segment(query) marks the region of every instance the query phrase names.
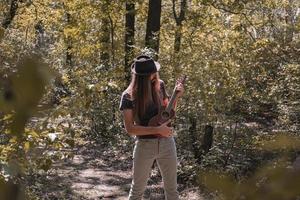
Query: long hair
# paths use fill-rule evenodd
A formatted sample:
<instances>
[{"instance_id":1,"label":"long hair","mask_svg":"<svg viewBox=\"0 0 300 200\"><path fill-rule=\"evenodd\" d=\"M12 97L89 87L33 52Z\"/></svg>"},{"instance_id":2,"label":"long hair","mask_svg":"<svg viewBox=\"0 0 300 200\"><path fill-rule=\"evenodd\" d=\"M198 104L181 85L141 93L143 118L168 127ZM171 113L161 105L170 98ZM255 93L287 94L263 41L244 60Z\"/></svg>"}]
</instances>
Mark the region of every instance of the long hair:
<instances>
[{"instance_id":1,"label":"long hair","mask_svg":"<svg viewBox=\"0 0 300 200\"><path fill-rule=\"evenodd\" d=\"M140 75L132 74L132 77L131 82L126 90L130 95L134 101L135 106L134 107L133 112L134 110L134 116L136 121L140 121L140 120L145 113L147 108L152 105L155 104L158 106L162 105L161 104L160 99L160 81L158 73L156 73L155 78L153 82L149 79L151 75Z\"/></svg>"}]
</instances>

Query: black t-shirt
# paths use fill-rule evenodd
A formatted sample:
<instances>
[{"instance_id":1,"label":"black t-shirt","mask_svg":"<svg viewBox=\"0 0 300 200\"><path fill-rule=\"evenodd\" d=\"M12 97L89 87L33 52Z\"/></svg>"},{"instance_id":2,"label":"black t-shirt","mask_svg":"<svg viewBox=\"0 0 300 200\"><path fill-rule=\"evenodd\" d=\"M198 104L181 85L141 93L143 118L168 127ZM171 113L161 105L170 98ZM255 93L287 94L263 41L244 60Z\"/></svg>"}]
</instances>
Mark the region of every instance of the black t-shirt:
<instances>
[{"instance_id":1,"label":"black t-shirt","mask_svg":"<svg viewBox=\"0 0 300 200\"><path fill-rule=\"evenodd\" d=\"M140 119L140 123L139 124L143 126L147 126L150 119L156 115L158 114L158 106L154 104L152 105L151 105L147 108L144 116ZM119 106L119 110L129 109L133 109L134 107L134 100L132 100L129 94L125 91L124 91L121 96L120 104ZM161 79L160 82L160 96L161 96L163 100L170 97L166 91L164 82Z\"/></svg>"}]
</instances>

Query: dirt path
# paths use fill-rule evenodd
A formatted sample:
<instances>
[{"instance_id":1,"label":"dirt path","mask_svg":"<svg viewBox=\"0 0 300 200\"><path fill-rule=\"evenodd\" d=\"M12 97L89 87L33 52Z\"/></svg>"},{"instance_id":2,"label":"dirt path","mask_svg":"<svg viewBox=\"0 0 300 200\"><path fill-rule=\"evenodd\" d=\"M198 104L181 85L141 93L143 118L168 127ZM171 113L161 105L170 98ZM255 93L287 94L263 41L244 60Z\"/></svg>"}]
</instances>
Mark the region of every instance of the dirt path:
<instances>
[{"instance_id":1,"label":"dirt path","mask_svg":"<svg viewBox=\"0 0 300 200\"><path fill-rule=\"evenodd\" d=\"M96 199L111 200L118 199L123 200L127 199L131 181L131 176L132 160L129 152L121 152L115 149L109 149L108 145L92 143L85 143L87 144L78 145L76 150L74 152L74 159L69 161L54 163L52 171L42 180L41 184L48 188L43 188L43 199ZM157 200L164 199L163 190L161 179L156 168L152 171L152 175L148 183L147 189L145 193L145 199ZM205 200L197 193L199 193L197 188L192 188L184 189L184 185L179 185L180 199L185 200Z\"/></svg>"}]
</instances>

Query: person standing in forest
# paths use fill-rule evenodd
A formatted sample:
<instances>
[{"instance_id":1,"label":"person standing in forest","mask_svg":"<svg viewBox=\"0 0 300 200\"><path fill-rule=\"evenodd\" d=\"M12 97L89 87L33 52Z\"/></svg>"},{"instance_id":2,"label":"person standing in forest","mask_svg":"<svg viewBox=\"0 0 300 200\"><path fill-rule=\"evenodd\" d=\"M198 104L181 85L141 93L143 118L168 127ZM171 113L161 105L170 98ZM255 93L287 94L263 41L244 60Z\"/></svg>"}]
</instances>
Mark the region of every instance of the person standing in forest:
<instances>
[{"instance_id":1,"label":"person standing in forest","mask_svg":"<svg viewBox=\"0 0 300 200\"><path fill-rule=\"evenodd\" d=\"M131 67L132 74L132 78L130 83L126 90L122 92L119 109L123 114L125 130L131 136L135 136L135 145L133 151L133 177L129 194L129 200L141 200L145 190L153 162L156 160L163 179L165 195L165 199L170 200L175 200L179 199L179 194L177 188L177 159L176 146L173 134L173 128L168 126L170 119L164 123L158 126L148 126L148 123L151 118L158 114L161 105L168 105L169 97L166 91L164 82L159 77L160 64L148 56L144 55L139 55L134 61ZM183 96L184 88L182 83L177 82L175 88L178 92L177 97ZM176 107L176 101L173 106Z\"/></svg>"}]
</instances>

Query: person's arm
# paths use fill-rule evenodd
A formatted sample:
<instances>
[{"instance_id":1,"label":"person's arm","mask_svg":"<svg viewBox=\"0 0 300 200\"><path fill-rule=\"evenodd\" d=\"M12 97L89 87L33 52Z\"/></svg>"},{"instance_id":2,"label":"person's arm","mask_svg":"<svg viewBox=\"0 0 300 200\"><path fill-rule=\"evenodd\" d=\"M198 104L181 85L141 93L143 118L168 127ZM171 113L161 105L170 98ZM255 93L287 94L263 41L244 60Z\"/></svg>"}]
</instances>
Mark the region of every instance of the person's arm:
<instances>
[{"instance_id":1,"label":"person's arm","mask_svg":"<svg viewBox=\"0 0 300 200\"><path fill-rule=\"evenodd\" d=\"M156 134L160 134L164 136L169 136L171 133L172 135L172 128L168 127L167 124L171 121L168 121L161 125L156 127L152 126L143 126L134 124L133 117L133 113L132 109L124 109L123 112L124 123L126 132L130 135L132 136L135 135L143 135Z\"/></svg>"}]
</instances>

